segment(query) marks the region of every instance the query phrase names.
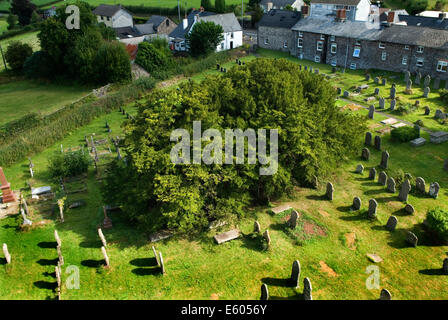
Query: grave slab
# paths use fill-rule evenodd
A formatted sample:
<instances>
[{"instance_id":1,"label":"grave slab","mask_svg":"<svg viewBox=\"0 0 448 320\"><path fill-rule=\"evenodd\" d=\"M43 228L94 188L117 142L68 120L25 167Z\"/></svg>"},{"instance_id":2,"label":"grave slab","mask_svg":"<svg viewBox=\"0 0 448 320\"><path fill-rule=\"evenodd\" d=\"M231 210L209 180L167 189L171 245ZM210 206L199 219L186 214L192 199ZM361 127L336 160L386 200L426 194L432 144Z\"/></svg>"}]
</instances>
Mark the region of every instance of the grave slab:
<instances>
[{"instance_id":1,"label":"grave slab","mask_svg":"<svg viewBox=\"0 0 448 320\"><path fill-rule=\"evenodd\" d=\"M214 238L217 243L220 244L236 239L240 236L239 230L238 229L234 229L220 234L215 235Z\"/></svg>"}]
</instances>

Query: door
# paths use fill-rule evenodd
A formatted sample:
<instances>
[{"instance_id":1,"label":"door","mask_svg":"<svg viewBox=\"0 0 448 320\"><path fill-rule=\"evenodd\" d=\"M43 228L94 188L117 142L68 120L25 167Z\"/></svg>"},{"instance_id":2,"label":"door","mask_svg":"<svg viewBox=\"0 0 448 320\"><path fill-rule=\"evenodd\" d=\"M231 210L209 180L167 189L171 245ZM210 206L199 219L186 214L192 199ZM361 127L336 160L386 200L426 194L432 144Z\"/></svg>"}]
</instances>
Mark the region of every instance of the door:
<instances>
[{"instance_id":1,"label":"door","mask_svg":"<svg viewBox=\"0 0 448 320\"><path fill-rule=\"evenodd\" d=\"M230 49L233 49L233 41L230 41Z\"/></svg>"}]
</instances>

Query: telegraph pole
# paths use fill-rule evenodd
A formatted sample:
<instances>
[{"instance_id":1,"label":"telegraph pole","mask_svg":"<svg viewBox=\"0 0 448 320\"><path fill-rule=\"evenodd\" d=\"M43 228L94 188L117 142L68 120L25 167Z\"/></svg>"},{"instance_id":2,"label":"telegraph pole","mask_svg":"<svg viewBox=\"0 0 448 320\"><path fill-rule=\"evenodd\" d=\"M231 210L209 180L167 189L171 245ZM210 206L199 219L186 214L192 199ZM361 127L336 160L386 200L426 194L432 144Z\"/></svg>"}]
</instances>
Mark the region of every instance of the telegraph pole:
<instances>
[{"instance_id":1,"label":"telegraph pole","mask_svg":"<svg viewBox=\"0 0 448 320\"><path fill-rule=\"evenodd\" d=\"M3 62L5 67L5 70L8 71L8 68L7 67L5 58L3 52L1 45L0 46L0 50L2 57Z\"/></svg>"},{"instance_id":2,"label":"telegraph pole","mask_svg":"<svg viewBox=\"0 0 448 320\"><path fill-rule=\"evenodd\" d=\"M244 14L243 16L244 10L244 0L242 0L241 16L241 22L242 32L244 28L244 22L243 18L244 20Z\"/></svg>"},{"instance_id":3,"label":"telegraph pole","mask_svg":"<svg viewBox=\"0 0 448 320\"><path fill-rule=\"evenodd\" d=\"M179 23L181 23L180 10L180 0L178 0L178 15Z\"/></svg>"}]
</instances>

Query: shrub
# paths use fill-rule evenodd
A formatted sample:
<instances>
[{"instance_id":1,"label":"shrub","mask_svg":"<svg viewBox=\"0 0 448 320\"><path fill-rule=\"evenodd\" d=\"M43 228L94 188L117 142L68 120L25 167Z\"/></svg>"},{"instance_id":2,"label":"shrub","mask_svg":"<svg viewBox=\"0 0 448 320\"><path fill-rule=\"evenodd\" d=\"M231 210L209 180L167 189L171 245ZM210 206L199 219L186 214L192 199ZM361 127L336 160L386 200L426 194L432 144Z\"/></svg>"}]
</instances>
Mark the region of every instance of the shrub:
<instances>
[{"instance_id":1,"label":"shrub","mask_svg":"<svg viewBox=\"0 0 448 320\"><path fill-rule=\"evenodd\" d=\"M446 89L440 89L439 92L440 99L446 104L448 104L448 90Z\"/></svg>"},{"instance_id":2,"label":"shrub","mask_svg":"<svg viewBox=\"0 0 448 320\"><path fill-rule=\"evenodd\" d=\"M88 152L84 152L82 149L77 151L61 152L55 152L53 156L49 160L49 165L48 169L51 177L54 178L70 177L82 174L87 172L91 160Z\"/></svg>"},{"instance_id":3,"label":"shrub","mask_svg":"<svg viewBox=\"0 0 448 320\"><path fill-rule=\"evenodd\" d=\"M150 43L146 42L139 43L137 56L135 62L141 66L147 71L151 73L158 70L166 70L170 68L172 64L172 55L165 40L161 42L162 41L157 40Z\"/></svg>"},{"instance_id":4,"label":"shrub","mask_svg":"<svg viewBox=\"0 0 448 320\"><path fill-rule=\"evenodd\" d=\"M12 70L16 71L20 71L23 67L26 59L32 55L33 51L30 45L23 43L19 41L14 41L9 44L5 54L5 58Z\"/></svg>"},{"instance_id":5,"label":"shrub","mask_svg":"<svg viewBox=\"0 0 448 320\"><path fill-rule=\"evenodd\" d=\"M199 21L201 22L196 23L192 29L191 32L186 35L186 41L190 49L191 54L194 56L198 56L207 54L215 51L217 46L224 39L222 33L223 33L223 29L221 25L218 25L213 22Z\"/></svg>"},{"instance_id":6,"label":"shrub","mask_svg":"<svg viewBox=\"0 0 448 320\"><path fill-rule=\"evenodd\" d=\"M25 61L23 68L25 75L30 78L46 78L52 76L52 66L50 58L45 52L41 51L36 51L29 57Z\"/></svg>"},{"instance_id":7,"label":"shrub","mask_svg":"<svg viewBox=\"0 0 448 320\"><path fill-rule=\"evenodd\" d=\"M105 42L100 47L94 59L94 64L95 75L98 83L103 84L117 82L128 81L132 79L130 60L124 45L118 42L109 43Z\"/></svg>"},{"instance_id":8,"label":"shrub","mask_svg":"<svg viewBox=\"0 0 448 320\"><path fill-rule=\"evenodd\" d=\"M144 90L147 90L152 89L156 86L157 82L153 77L144 77L140 78L134 82L136 86Z\"/></svg>"},{"instance_id":9,"label":"shrub","mask_svg":"<svg viewBox=\"0 0 448 320\"><path fill-rule=\"evenodd\" d=\"M416 121L415 124L421 127L424 127L424 123L423 120L420 119Z\"/></svg>"},{"instance_id":10,"label":"shrub","mask_svg":"<svg viewBox=\"0 0 448 320\"><path fill-rule=\"evenodd\" d=\"M415 139L419 137L419 132L416 128L407 126L403 127L397 128L391 131L391 136L393 141L400 142L408 142Z\"/></svg>"},{"instance_id":11,"label":"shrub","mask_svg":"<svg viewBox=\"0 0 448 320\"><path fill-rule=\"evenodd\" d=\"M436 208L429 211L428 211L426 220L427 222L428 227L437 234L440 238L444 240L448 240L448 211L440 208Z\"/></svg>"}]
</instances>

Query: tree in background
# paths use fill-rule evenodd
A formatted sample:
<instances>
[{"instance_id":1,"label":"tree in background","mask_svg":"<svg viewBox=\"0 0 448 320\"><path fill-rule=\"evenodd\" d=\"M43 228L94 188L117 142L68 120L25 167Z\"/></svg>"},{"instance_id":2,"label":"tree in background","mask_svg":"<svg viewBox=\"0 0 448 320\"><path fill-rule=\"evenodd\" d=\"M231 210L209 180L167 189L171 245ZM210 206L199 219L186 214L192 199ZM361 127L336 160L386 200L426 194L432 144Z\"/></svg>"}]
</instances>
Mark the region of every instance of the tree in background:
<instances>
[{"instance_id":1,"label":"tree in background","mask_svg":"<svg viewBox=\"0 0 448 320\"><path fill-rule=\"evenodd\" d=\"M7 22L8 24L7 29L10 30L14 29L17 25L18 20L18 16L11 13L10 13L7 18Z\"/></svg>"},{"instance_id":2,"label":"tree in background","mask_svg":"<svg viewBox=\"0 0 448 320\"><path fill-rule=\"evenodd\" d=\"M261 19L262 18L264 13L262 8L258 5L254 5L256 6L252 7L251 14L251 22L253 28L257 22L258 23Z\"/></svg>"},{"instance_id":3,"label":"tree in background","mask_svg":"<svg viewBox=\"0 0 448 320\"><path fill-rule=\"evenodd\" d=\"M434 6L434 10L437 11L443 11L447 3L445 0L437 0Z\"/></svg>"},{"instance_id":4,"label":"tree in background","mask_svg":"<svg viewBox=\"0 0 448 320\"><path fill-rule=\"evenodd\" d=\"M146 70L150 73L162 69L168 69L172 67L173 63L172 58L172 54L168 47L168 44L166 40L161 39L159 40L154 40L150 43L146 42L141 42L138 46L138 50L136 60L135 62Z\"/></svg>"},{"instance_id":5,"label":"tree in background","mask_svg":"<svg viewBox=\"0 0 448 320\"><path fill-rule=\"evenodd\" d=\"M218 13L224 13L226 10L226 5L225 0L215 0L215 11Z\"/></svg>"},{"instance_id":6,"label":"tree in background","mask_svg":"<svg viewBox=\"0 0 448 320\"><path fill-rule=\"evenodd\" d=\"M33 11L31 18L31 22L32 24L36 24L42 21L42 17L35 11Z\"/></svg>"},{"instance_id":7,"label":"tree in background","mask_svg":"<svg viewBox=\"0 0 448 320\"><path fill-rule=\"evenodd\" d=\"M425 10L428 6L428 0L415 0L411 1L408 1L405 7L405 8L409 14L414 15L415 15Z\"/></svg>"},{"instance_id":8,"label":"tree in background","mask_svg":"<svg viewBox=\"0 0 448 320\"><path fill-rule=\"evenodd\" d=\"M23 26L30 24L31 20L32 14L36 9L36 6L28 0L12 0L11 5L11 10L10 8L11 13L16 14L18 17L19 23Z\"/></svg>"},{"instance_id":9,"label":"tree in background","mask_svg":"<svg viewBox=\"0 0 448 320\"><path fill-rule=\"evenodd\" d=\"M103 42L99 48L93 62L94 67L93 69L94 73L93 75L98 83L106 84L105 83L123 82L132 80L131 66L129 56L125 48L125 45L119 42Z\"/></svg>"},{"instance_id":10,"label":"tree in background","mask_svg":"<svg viewBox=\"0 0 448 320\"><path fill-rule=\"evenodd\" d=\"M13 71L21 71L27 58L32 55L33 51L31 46L25 43L18 41L13 41L8 46L5 54L5 58L7 62Z\"/></svg>"},{"instance_id":11,"label":"tree in background","mask_svg":"<svg viewBox=\"0 0 448 320\"><path fill-rule=\"evenodd\" d=\"M224 38L222 34L223 30L222 26L216 24L211 22L200 21L194 25L192 30L186 37L187 44L192 55L195 56L204 55L215 51L218 45L218 44L222 42Z\"/></svg>"},{"instance_id":12,"label":"tree in background","mask_svg":"<svg viewBox=\"0 0 448 320\"><path fill-rule=\"evenodd\" d=\"M201 0L201 6L204 7L205 11L213 11L214 8L213 7L211 3L211 0Z\"/></svg>"}]
</instances>

